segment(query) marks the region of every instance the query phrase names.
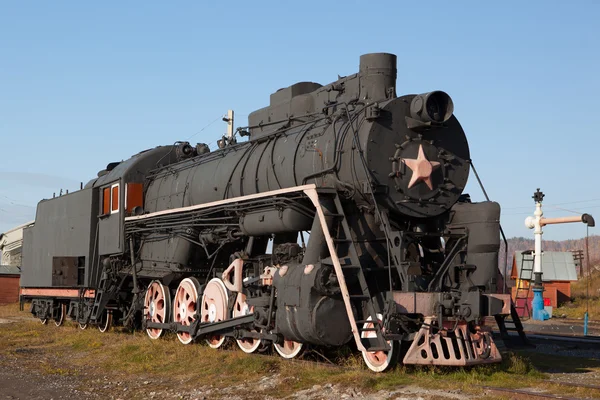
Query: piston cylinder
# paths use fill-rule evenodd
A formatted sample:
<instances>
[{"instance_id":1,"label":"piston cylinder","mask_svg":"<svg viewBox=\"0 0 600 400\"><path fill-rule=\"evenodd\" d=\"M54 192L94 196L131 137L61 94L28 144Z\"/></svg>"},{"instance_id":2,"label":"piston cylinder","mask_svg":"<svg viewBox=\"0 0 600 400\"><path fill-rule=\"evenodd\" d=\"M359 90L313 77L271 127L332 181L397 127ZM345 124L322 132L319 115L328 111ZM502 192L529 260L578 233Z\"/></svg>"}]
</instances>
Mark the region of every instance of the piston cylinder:
<instances>
[{"instance_id":1,"label":"piston cylinder","mask_svg":"<svg viewBox=\"0 0 600 400\"><path fill-rule=\"evenodd\" d=\"M278 289L276 321L279 332L288 340L328 346L337 346L347 343L352 337L351 329L344 303L339 292L332 267L320 264L308 265L299 264L282 268L275 274L273 284Z\"/></svg>"}]
</instances>

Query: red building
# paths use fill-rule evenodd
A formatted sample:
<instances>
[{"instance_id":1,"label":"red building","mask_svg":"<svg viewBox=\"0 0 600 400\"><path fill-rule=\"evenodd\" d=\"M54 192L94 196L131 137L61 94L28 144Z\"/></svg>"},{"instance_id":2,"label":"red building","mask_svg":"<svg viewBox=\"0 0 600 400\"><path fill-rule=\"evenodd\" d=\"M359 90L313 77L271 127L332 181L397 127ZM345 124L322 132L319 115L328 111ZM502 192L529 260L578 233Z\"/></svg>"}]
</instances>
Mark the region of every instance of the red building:
<instances>
[{"instance_id":1,"label":"red building","mask_svg":"<svg viewBox=\"0 0 600 400\"><path fill-rule=\"evenodd\" d=\"M0 265L0 304L14 303L19 301L20 273L21 273L20 268L12 266Z\"/></svg>"},{"instance_id":2,"label":"red building","mask_svg":"<svg viewBox=\"0 0 600 400\"><path fill-rule=\"evenodd\" d=\"M571 296L571 282L578 280L575 263L572 252L543 252L542 257L542 278L544 289L543 296L545 300L545 304L549 304L553 309L570 300ZM510 278L513 282L511 294L517 306L521 306L527 295L529 305L533 296L533 292L530 288L533 279L533 275L532 271L533 267L532 256L528 255L523 255L521 251L514 252L514 254Z\"/></svg>"}]
</instances>

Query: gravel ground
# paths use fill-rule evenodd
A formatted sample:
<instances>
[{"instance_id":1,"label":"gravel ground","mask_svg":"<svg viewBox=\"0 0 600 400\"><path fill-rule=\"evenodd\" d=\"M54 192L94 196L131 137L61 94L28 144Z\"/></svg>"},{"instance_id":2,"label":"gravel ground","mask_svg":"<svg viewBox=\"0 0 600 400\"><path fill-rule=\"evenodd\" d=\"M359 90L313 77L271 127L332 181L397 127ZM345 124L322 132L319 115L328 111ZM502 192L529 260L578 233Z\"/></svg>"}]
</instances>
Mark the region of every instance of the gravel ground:
<instances>
[{"instance_id":1,"label":"gravel ground","mask_svg":"<svg viewBox=\"0 0 600 400\"><path fill-rule=\"evenodd\" d=\"M600 360L600 343L597 349L585 348L580 348L574 345L565 345L565 346L554 344L537 344L535 351L540 353L563 356L595 359ZM600 384L600 380L598 383Z\"/></svg>"},{"instance_id":2,"label":"gravel ground","mask_svg":"<svg viewBox=\"0 0 600 400\"><path fill-rule=\"evenodd\" d=\"M49 361L50 356L32 349L15 349L16 354L0 355L0 400L7 399L31 400L60 399L179 399L184 400L199 399L246 399L250 400L265 399L271 400L283 398L275 395L277 388L292 385L295 377L284 378L277 374L262 377L257 381L247 382L231 386L224 389L200 384L192 388L176 379L158 380L143 376L124 376L118 378L94 375L92 371L80 370L72 374L40 372L43 368L38 367ZM314 386L296 392L284 398L291 400L311 400L366 399L378 400L399 399L420 399L424 400L437 399L470 399L469 395L459 390L436 390L413 386L398 387L393 390L381 390L375 393L364 393L347 385L337 385L327 384ZM535 351L540 353L581 358L581 366L570 372L566 373L559 369L547 371L550 375L549 379L555 382L600 385L600 348L581 348L574 344L539 343ZM0 324L14 322L13 318L0 320Z\"/></svg>"},{"instance_id":3,"label":"gravel ground","mask_svg":"<svg viewBox=\"0 0 600 400\"><path fill-rule=\"evenodd\" d=\"M59 399L100 399L123 400L135 398L144 399L154 399L207 400L211 399L254 400L262 399L273 400L282 398L272 395L274 389L283 385L291 384L290 378L282 379L279 375L265 376L257 382L248 382L222 389L209 386L201 386L191 389L178 387L178 382L147 380L143 376L127 377L121 381L116 381L104 376L92 376L82 371L78 376L64 376L53 374L48 375L33 371L17 363L16 359L0 358L0 399L38 400ZM411 399L428 400L432 399L457 400L475 398L459 390L449 390L445 391L412 386L401 387L394 390L381 390L375 393L367 394L350 387L338 385L325 384L298 391L284 398L291 400L335 400L342 399L397 400ZM552 381L580 384L600 384L600 371L576 373L550 372Z\"/></svg>"},{"instance_id":4,"label":"gravel ground","mask_svg":"<svg viewBox=\"0 0 600 400\"><path fill-rule=\"evenodd\" d=\"M106 377L102 377L46 375L27 370L14 362L0 358L0 400L8 399L15 400L54 400L75 398L80 399L102 399L123 400L132 398L155 399L207 400L212 399L249 400L261 399L270 400L281 399L270 395L266 395L265 391L270 391L277 386L287 384L277 375L264 377L257 382L251 382L233 386L225 389L218 389L211 386L203 386L193 389L179 390L175 382L158 382L145 380L131 381L111 381ZM409 386L390 391L384 390L369 394L365 394L355 389L339 385L325 384L327 385L315 385L309 389L301 390L284 398L292 400L318 400L363 399L375 400L402 399L467 399L472 398L461 391L445 391Z\"/></svg>"},{"instance_id":5,"label":"gravel ground","mask_svg":"<svg viewBox=\"0 0 600 400\"><path fill-rule=\"evenodd\" d=\"M38 400L47 399L55 399L53 400L74 398L85 399L94 399L100 396L90 392L80 390L81 381L76 377L72 376L53 375L48 375L37 372L34 368L27 369L18 363L16 359L0 356L0 399Z\"/></svg>"}]
</instances>

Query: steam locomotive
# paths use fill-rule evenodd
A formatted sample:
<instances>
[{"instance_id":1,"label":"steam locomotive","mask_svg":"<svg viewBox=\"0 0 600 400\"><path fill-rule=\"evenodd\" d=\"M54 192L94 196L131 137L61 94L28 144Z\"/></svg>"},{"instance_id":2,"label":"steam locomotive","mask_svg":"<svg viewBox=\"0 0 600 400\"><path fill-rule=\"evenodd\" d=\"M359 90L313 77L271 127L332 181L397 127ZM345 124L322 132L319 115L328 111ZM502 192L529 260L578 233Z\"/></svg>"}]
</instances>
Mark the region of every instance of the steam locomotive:
<instances>
[{"instance_id":1,"label":"steam locomotive","mask_svg":"<svg viewBox=\"0 0 600 400\"><path fill-rule=\"evenodd\" d=\"M92 324L104 333L114 324L145 330L152 340L171 330L184 345L200 340L217 349L232 339L247 354L272 348L284 358L295 358L308 346L336 347L354 344L371 371L386 371L401 359L404 364L464 365L500 362L501 356L485 323L486 317L509 314L510 296L497 294L500 206L490 201L474 203L463 193L470 171L470 152L465 134L454 114L453 100L442 91L396 96L396 55L375 53L360 56L359 72L323 86L312 82L300 82L271 94L269 106L250 113L247 124L219 140L217 149L211 151L206 144L177 143L145 150L124 161L111 163L80 190L39 202L34 226L24 230L24 242L21 302L31 302L31 312L44 323L60 325L69 317L83 329Z\"/></svg>"}]
</instances>

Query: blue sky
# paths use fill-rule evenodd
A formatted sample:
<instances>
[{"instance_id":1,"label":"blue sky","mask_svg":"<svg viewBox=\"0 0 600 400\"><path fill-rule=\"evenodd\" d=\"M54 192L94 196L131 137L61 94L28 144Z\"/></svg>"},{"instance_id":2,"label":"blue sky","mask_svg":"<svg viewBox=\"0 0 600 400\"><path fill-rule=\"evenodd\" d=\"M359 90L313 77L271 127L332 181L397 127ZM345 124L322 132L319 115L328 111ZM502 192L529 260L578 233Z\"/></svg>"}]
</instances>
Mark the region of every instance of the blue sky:
<instances>
[{"instance_id":1,"label":"blue sky","mask_svg":"<svg viewBox=\"0 0 600 400\"><path fill-rule=\"evenodd\" d=\"M112 161L125 159L143 149L182 140L213 143L226 129L220 120L197 133L231 108L236 111L237 125L245 125L248 113L268 104L270 92L302 80L329 83L338 76L357 72L359 55L372 52L390 52L398 55L398 94L419 93L437 89L446 90L454 99L455 113L467 133L474 162L490 196L503 206L502 222L508 236L533 236L522 222L533 209L532 194L538 186L546 193L547 216L573 215L549 205L600 216L600 188L598 181L600 62L600 1L546 1L516 2L379 1L227 2L38 2L0 2L0 232L33 218L37 201L63 189L75 190ZM586 235L583 224L547 227L545 239L577 238ZM472 174L467 190L476 201L483 198Z\"/></svg>"}]
</instances>

